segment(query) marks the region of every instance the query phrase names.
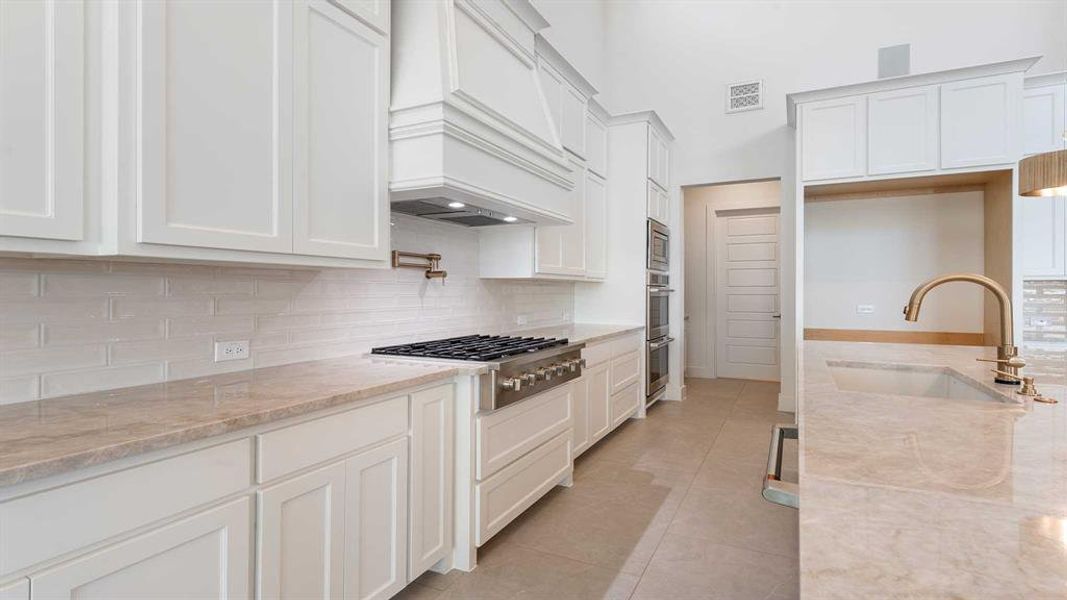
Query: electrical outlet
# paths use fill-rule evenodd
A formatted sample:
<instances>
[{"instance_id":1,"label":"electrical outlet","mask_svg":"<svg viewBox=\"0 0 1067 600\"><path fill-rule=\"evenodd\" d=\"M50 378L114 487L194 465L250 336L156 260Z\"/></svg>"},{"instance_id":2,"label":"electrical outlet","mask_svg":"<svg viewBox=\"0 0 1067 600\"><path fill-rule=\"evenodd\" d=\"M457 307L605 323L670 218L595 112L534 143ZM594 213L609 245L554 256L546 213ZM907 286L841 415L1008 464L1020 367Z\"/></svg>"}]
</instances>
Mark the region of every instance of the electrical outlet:
<instances>
[{"instance_id":1,"label":"electrical outlet","mask_svg":"<svg viewBox=\"0 0 1067 600\"><path fill-rule=\"evenodd\" d=\"M1030 319L1030 325L1037 327L1043 327L1048 326L1049 322L1047 318L1039 318L1035 317Z\"/></svg>"},{"instance_id":2,"label":"electrical outlet","mask_svg":"<svg viewBox=\"0 0 1067 600\"><path fill-rule=\"evenodd\" d=\"M876 311L874 305L868 305L860 304L862 305L857 305L856 310L857 314L872 314Z\"/></svg>"},{"instance_id":3,"label":"electrical outlet","mask_svg":"<svg viewBox=\"0 0 1067 600\"><path fill-rule=\"evenodd\" d=\"M215 344L215 362L241 360L249 358L249 348L250 344L248 340L238 340L236 341L217 341Z\"/></svg>"}]
</instances>

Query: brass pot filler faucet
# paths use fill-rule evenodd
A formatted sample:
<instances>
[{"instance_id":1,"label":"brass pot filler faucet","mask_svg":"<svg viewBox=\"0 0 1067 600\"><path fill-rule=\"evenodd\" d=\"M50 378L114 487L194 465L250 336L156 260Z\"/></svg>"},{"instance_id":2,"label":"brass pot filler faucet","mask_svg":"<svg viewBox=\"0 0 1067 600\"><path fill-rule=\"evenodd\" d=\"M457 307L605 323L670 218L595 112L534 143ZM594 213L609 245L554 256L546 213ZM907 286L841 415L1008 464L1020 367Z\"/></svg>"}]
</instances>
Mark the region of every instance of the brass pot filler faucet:
<instances>
[{"instance_id":1,"label":"brass pot filler faucet","mask_svg":"<svg viewBox=\"0 0 1067 600\"><path fill-rule=\"evenodd\" d=\"M1018 393L1039 402L1052 403L1057 401L1040 395L1034 385L1034 378L1020 375L1020 371L1026 364L1018 354L1018 349L1014 343L1012 316L1012 305L1010 297L1003 287L995 281L982 275L961 273L939 276L923 283L914 290L903 312L906 320L910 322L917 322L922 302L928 292L944 283L960 281L973 283L986 288L997 298L1000 310L1000 343L997 347L997 359L975 359L981 362L993 362L1001 366L997 369L992 369L995 374L994 381L1001 384L1022 385Z\"/></svg>"}]
</instances>

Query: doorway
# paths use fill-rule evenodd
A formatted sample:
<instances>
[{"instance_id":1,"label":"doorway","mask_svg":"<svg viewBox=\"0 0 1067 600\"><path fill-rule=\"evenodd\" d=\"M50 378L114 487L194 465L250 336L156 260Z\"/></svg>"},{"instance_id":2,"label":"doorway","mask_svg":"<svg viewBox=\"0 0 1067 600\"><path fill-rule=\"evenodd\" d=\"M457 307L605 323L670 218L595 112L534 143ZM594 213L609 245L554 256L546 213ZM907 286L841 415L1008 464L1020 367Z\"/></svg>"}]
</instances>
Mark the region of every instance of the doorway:
<instances>
[{"instance_id":1,"label":"doorway","mask_svg":"<svg viewBox=\"0 0 1067 600\"><path fill-rule=\"evenodd\" d=\"M692 186L683 188L685 235L685 372L687 377L708 378L721 377L781 381L781 306L780 227L781 181L774 179L738 183Z\"/></svg>"}]
</instances>

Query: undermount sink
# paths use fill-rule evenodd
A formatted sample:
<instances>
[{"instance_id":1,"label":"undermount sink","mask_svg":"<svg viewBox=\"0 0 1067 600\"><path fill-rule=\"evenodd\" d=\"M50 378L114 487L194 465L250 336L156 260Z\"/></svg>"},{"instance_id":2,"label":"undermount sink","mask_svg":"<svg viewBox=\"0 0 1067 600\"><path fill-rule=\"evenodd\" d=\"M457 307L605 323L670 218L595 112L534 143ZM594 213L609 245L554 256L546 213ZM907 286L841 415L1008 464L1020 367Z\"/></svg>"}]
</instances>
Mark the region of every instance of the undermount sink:
<instances>
[{"instance_id":1,"label":"undermount sink","mask_svg":"<svg viewBox=\"0 0 1067 600\"><path fill-rule=\"evenodd\" d=\"M828 366L838 390L936 398L991 401L1000 402L1004 399L997 394L961 377L950 369L943 367L893 364L873 364L839 361L829 361Z\"/></svg>"}]
</instances>

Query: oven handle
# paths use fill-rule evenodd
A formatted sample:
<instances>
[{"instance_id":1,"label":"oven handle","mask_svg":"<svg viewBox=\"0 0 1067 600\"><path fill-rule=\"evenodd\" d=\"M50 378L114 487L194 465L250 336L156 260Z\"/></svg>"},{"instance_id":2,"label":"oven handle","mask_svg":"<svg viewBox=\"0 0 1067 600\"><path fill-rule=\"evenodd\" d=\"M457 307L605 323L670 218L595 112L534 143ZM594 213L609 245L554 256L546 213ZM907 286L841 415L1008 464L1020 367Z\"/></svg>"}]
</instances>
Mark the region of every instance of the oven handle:
<instances>
[{"instance_id":1,"label":"oven handle","mask_svg":"<svg viewBox=\"0 0 1067 600\"><path fill-rule=\"evenodd\" d=\"M649 287L648 290L649 293L671 293L675 291L675 289L671 288Z\"/></svg>"},{"instance_id":2,"label":"oven handle","mask_svg":"<svg viewBox=\"0 0 1067 600\"><path fill-rule=\"evenodd\" d=\"M649 342L649 350L656 350L661 348L676 340L675 338L669 337L664 340L659 342Z\"/></svg>"}]
</instances>

